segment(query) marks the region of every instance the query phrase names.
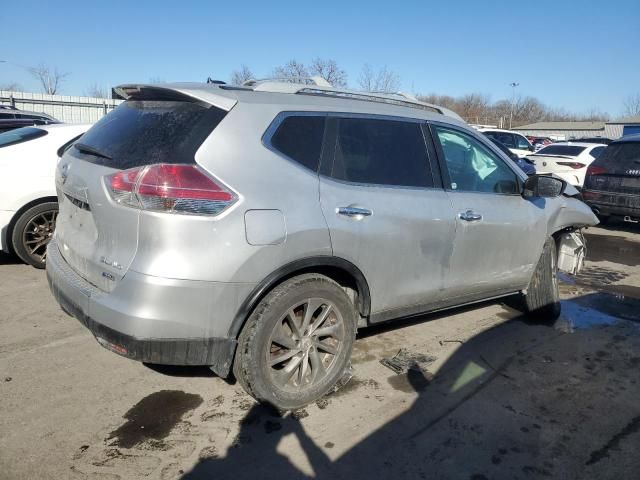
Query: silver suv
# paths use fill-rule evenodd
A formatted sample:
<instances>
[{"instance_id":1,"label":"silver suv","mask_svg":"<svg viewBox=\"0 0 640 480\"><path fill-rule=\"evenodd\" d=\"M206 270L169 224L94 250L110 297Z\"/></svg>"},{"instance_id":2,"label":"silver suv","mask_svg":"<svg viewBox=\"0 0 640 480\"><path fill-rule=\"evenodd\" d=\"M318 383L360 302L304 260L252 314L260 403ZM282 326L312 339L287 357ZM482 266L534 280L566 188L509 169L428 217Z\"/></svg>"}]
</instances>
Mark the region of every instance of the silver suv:
<instances>
[{"instance_id":1,"label":"silver suv","mask_svg":"<svg viewBox=\"0 0 640 480\"><path fill-rule=\"evenodd\" d=\"M60 207L55 236L48 248L47 272L52 292L64 310L88 327L102 346L129 358L156 364L207 365L222 378L232 373L251 395L282 409L301 407L327 393L347 369L357 329L385 321L519 293L525 311L547 318L559 315L557 268L577 273L584 257L584 243L579 228L598 223L590 209L571 194L577 193L558 178L526 175L492 143L447 110L404 96L345 91L319 85L286 84L266 81L247 86L172 84L159 86L129 85L118 89L127 100L90 129L60 160L56 178Z\"/></svg>"}]
</instances>

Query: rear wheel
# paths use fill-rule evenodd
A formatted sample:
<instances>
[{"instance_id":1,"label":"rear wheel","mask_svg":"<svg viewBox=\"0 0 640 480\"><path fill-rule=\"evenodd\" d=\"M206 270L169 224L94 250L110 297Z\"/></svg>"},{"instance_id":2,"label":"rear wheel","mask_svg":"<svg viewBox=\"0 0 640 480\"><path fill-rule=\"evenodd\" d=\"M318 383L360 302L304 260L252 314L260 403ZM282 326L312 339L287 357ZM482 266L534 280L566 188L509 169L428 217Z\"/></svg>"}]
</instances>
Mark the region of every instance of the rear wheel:
<instances>
[{"instance_id":1,"label":"rear wheel","mask_svg":"<svg viewBox=\"0 0 640 480\"><path fill-rule=\"evenodd\" d=\"M34 206L30 208L19 217L14 226L11 239L13 249L18 257L25 262L37 268L44 268L46 260L46 248L54 232L56 219L58 212L58 204L55 202L46 202Z\"/></svg>"},{"instance_id":2,"label":"rear wheel","mask_svg":"<svg viewBox=\"0 0 640 480\"><path fill-rule=\"evenodd\" d=\"M327 277L316 274L306 274L291 279L278 286L261 301L249 318L240 335L234 366L234 374L246 391L260 401L270 404L277 408L288 410L302 407L320 398L330 391L343 374L349 363L356 330L356 313L352 302L342 288L335 282Z\"/></svg>"},{"instance_id":3,"label":"rear wheel","mask_svg":"<svg viewBox=\"0 0 640 480\"><path fill-rule=\"evenodd\" d=\"M528 288L526 294L523 295L523 300L525 312L530 316L538 320L556 320L560 314L561 308L560 304L557 271L557 253L555 239L549 238L544 245L542 254L539 260Z\"/></svg>"}]
</instances>

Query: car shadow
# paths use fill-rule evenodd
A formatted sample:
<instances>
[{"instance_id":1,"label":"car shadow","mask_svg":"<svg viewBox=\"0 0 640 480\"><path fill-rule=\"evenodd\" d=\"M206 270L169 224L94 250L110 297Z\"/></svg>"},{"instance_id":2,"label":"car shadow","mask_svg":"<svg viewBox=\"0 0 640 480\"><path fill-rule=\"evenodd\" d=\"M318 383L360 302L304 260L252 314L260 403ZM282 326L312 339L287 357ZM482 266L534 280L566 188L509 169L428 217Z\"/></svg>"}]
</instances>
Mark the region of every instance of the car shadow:
<instances>
[{"instance_id":1,"label":"car shadow","mask_svg":"<svg viewBox=\"0 0 640 480\"><path fill-rule=\"evenodd\" d=\"M625 405L638 395L637 364L619 360L631 356L639 344L636 337L622 334L627 321L617 317L610 303L623 300L596 292L563 302L563 314L558 322L534 323L520 315L484 331L463 343L433 375L416 366L399 375L391 374L386 380L394 390L392 399L403 398L413 402L399 415L362 438L361 430L375 424L384 403L359 412L358 429L350 434L340 427L340 401L348 396L326 397L331 403L324 411L310 409L310 415L318 415L327 422L324 431L307 432L300 416L293 414L280 415L265 405L255 405L240 421L238 434L224 456L202 459L181 479L276 479L321 478L339 479L404 478L457 478L479 480L493 478L594 478L614 474L609 463L600 461L618 451L621 435L612 443L609 425L616 431L624 426L632 414ZM303 471L293 460L294 453L279 447L284 438L295 437L313 473ZM320 446L311 438L333 433L339 437ZM628 458L622 468L640 469L640 458ZM624 390L612 392L612 382L624 382ZM332 454L333 442L342 447L339 454ZM361 438L353 444L345 436Z\"/></svg>"},{"instance_id":2,"label":"car shadow","mask_svg":"<svg viewBox=\"0 0 640 480\"><path fill-rule=\"evenodd\" d=\"M23 264L23 263L17 256L3 252L0 252L0 265L6 265Z\"/></svg>"},{"instance_id":3,"label":"car shadow","mask_svg":"<svg viewBox=\"0 0 640 480\"><path fill-rule=\"evenodd\" d=\"M145 363L143 361L143 365L153 371L163 375L172 377L195 378L199 378L216 377L215 373L207 366L193 366L171 365L165 365Z\"/></svg>"}]
</instances>

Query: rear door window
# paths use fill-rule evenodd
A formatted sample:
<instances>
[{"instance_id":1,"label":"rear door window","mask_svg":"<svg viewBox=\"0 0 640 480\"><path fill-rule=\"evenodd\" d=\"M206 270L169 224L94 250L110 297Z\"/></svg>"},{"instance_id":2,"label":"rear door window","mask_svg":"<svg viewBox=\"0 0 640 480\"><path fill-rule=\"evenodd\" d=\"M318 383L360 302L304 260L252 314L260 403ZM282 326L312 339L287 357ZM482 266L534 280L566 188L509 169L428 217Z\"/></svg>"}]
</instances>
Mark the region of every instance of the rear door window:
<instances>
[{"instance_id":1,"label":"rear door window","mask_svg":"<svg viewBox=\"0 0 640 480\"><path fill-rule=\"evenodd\" d=\"M325 122L326 116L298 115L292 115L284 118L273 135L270 140L271 146L275 149L296 162L316 172L318 169L323 142Z\"/></svg>"},{"instance_id":2,"label":"rear door window","mask_svg":"<svg viewBox=\"0 0 640 480\"><path fill-rule=\"evenodd\" d=\"M129 100L120 105L94 125L70 151L84 160L111 168L124 169L156 163L195 163L195 152L224 117L227 112L215 107L189 101L173 100Z\"/></svg>"},{"instance_id":3,"label":"rear door window","mask_svg":"<svg viewBox=\"0 0 640 480\"><path fill-rule=\"evenodd\" d=\"M31 127L24 127L22 128L14 129L1 133L0 134L0 148L18 144L42 137L48 134L47 131L39 128Z\"/></svg>"},{"instance_id":4,"label":"rear door window","mask_svg":"<svg viewBox=\"0 0 640 480\"><path fill-rule=\"evenodd\" d=\"M412 187L433 187L433 180L428 159L426 146L420 123L395 120L364 118L338 118L334 159L331 169L330 176L336 179L355 183Z\"/></svg>"},{"instance_id":5,"label":"rear door window","mask_svg":"<svg viewBox=\"0 0 640 480\"><path fill-rule=\"evenodd\" d=\"M531 146L527 139L525 137L518 135L514 135L516 142L516 148L524 150L528 150Z\"/></svg>"}]
</instances>

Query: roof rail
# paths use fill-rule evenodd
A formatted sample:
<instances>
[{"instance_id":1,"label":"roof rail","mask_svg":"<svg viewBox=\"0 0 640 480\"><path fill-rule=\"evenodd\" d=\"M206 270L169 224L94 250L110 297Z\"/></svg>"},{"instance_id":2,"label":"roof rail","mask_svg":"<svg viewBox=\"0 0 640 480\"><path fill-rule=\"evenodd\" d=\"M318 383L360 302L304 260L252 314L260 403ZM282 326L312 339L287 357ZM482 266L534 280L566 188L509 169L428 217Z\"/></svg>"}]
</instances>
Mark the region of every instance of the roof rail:
<instances>
[{"instance_id":1,"label":"roof rail","mask_svg":"<svg viewBox=\"0 0 640 480\"><path fill-rule=\"evenodd\" d=\"M404 107L415 108L448 116L464 122L458 114L448 109L421 101L414 96L404 92L379 92L357 91L332 87L328 82L321 77L294 77L296 78L253 80L244 81L243 87L251 88L256 91L323 96L344 99L382 103Z\"/></svg>"},{"instance_id":2,"label":"roof rail","mask_svg":"<svg viewBox=\"0 0 640 480\"><path fill-rule=\"evenodd\" d=\"M444 114L445 112L439 107L419 101L413 97L400 93L395 93L363 92L330 89L332 90L307 88L303 88L295 92L300 94L330 96L330 97L390 104L400 106L420 109L437 113Z\"/></svg>"},{"instance_id":3,"label":"roof rail","mask_svg":"<svg viewBox=\"0 0 640 480\"><path fill-rule=\"evenodd\" d=\"M242 86L257 87L263 84L278 83L282 83L298 85L312 85L326 87L333 87L330 83L323 78L319 76L303 77L305 76L298 76L296 77L280 77L260 79L258 80L254 79L250 79L242 83Z\"/></svg>"}]
</instances>

